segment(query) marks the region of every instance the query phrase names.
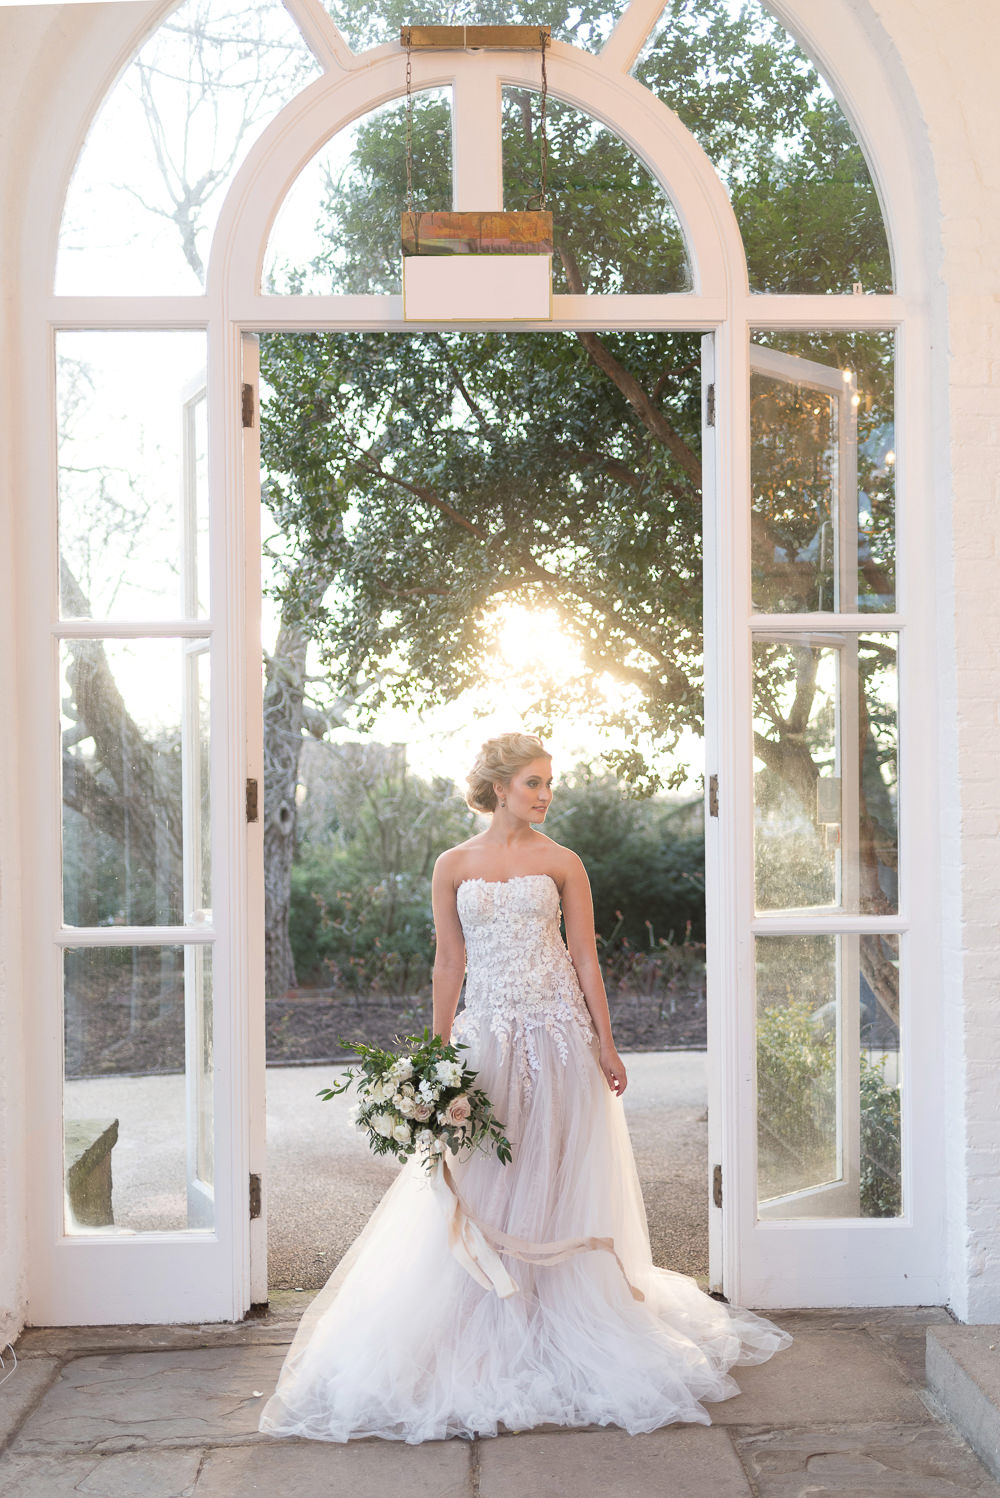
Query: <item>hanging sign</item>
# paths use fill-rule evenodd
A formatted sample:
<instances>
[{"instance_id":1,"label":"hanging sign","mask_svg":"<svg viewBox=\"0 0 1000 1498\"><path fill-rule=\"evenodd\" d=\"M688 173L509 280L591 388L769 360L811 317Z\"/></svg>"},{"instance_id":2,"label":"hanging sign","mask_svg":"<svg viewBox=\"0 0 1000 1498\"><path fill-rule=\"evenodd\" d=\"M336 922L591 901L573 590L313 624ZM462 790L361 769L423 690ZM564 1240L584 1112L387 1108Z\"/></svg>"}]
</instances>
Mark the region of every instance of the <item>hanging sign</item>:
<instances>
[{"instance_id":1,"label":"hanging sign","mask_svg":"<svg viewBox=\"0 0 1000 1498\"><path fill-rule=\"evenodd\" d=\"M552 214L543 210L518 212L404 212L402 219L404 318L417 321L546 320L552 317Z\"/></svg>"},{"instance_id":2,"label":"hanging sign","mask_svg":"<svg viewBox=\"0 0 1000 1498\"><path fill-rule=\"evenodd\" d=\"M546 128L547 78L545 54L550 35L550 27L403 27L400 36L407 53L406 91L407 111L407 207L401 223L404 319L418 322L544 321L552 318L553 219L545 209L548 148ZM541 56L540 184L533 202L539 206L521 211L452 211L418 212L413 209L411 50L420 47L495 47L518 50L538 45Z\"/></svg>"}]
</instances>

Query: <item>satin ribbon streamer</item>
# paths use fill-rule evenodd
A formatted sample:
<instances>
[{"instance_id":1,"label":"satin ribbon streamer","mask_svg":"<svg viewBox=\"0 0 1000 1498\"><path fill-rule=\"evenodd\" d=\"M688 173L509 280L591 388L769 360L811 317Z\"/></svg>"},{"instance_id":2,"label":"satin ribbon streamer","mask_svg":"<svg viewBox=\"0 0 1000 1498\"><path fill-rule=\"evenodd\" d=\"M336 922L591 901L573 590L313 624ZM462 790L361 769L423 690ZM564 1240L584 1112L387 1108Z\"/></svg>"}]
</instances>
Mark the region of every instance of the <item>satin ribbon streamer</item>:
<instances>
[{"instance_id":1,"label":"satin ribbon streamer","mask_svg":"<svg viewBox=\"0 0 1000 1498\"><path fill-rule=\"evenodd\" d=\"M622 1261L615 1249L613 1238L592 1236L536 1243L501 1232L478 1221L461 1199L447 1160L440 1156L437 1168L430 1173L430 1184L447 1222L450 1249L454 1256L476 1282L486 1289L493 1289L500 1298L507 1298L520 1289L498 1256L498 1250L525 1263L542 1266L558 1264L584 1251L601 1250L612 1254L635 1300L643 1302L645 1294L629 1281Z\"/></svg>"}]
</instances>

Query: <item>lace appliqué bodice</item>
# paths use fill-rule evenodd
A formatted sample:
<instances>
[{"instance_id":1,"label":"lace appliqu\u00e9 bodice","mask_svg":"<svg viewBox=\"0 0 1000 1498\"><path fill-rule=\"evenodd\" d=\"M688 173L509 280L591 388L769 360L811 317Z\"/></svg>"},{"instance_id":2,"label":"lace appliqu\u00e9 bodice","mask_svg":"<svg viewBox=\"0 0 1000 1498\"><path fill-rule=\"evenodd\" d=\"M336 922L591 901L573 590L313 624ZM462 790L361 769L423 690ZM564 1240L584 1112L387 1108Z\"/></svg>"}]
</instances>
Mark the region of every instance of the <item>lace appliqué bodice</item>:
<instances>
[{"instance_id":1,"label":"lace appliqu\u00e9 bodice","mask_svg":"<svg viewBox=\"0 0 1000 1498\"><path fill-rule=\"evenodd\" d=\"M466 942L467 962L465 1008L456 1021L456 1039L487 1026L505 1053L513 1045L519 1076L527 1092L541 1066L533 1035L541 1027L553 1038L564 1067L569 1059L567 1032L575 1028L589 1046L595 1035L577 976L560 932L560 902L558 889L550 875L524 875L503 882L474 879L461 881L456 900Z\"/></svg>"}]
</instances>

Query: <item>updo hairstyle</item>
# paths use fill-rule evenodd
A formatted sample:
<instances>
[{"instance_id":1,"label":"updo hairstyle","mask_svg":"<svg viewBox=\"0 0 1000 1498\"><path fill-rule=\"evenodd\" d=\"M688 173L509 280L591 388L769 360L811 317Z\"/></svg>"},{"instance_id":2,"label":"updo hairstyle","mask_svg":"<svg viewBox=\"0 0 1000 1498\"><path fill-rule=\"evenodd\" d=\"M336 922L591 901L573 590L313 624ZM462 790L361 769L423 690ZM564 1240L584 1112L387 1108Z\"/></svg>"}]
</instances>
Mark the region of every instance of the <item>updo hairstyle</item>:
<instances>
[{"instance_id":1,"label":"updo hairstyle","mask_svg":"<svg viewBox=\"0 0 1000 1498\"><path fill-rule=\"evenodd\" d=\"M487 740L482 746L472 770L467 777L469 788L466 797L467 803L473 810L488 813L497 809L497 797L493 786L497 783L507 786L518 770L538 758L550 757L543 743L537 736L523 733L506 733Z\"/></svg>"}]
</instances>

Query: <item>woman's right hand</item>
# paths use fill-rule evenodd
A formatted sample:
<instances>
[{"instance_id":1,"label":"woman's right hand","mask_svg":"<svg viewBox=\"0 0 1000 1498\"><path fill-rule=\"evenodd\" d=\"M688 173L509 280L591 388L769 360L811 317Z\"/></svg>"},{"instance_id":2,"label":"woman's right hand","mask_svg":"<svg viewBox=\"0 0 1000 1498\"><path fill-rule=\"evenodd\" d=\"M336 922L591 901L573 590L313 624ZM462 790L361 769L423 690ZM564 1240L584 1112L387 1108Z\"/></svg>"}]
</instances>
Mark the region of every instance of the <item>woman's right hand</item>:
<instances>
[{"instance_id":1,"label":"woman's right hand","mask_svg":"<svg viewBox=\"0 0 1000 1498\"><path fill-rule=\"evenodd\" d=\"M623 1093L627 1085L627 1075L625 1066L613 1043L601 1044L599 1056L599 1063L611 1090L620 1097Z\"/></svg>"}]
</instances>

